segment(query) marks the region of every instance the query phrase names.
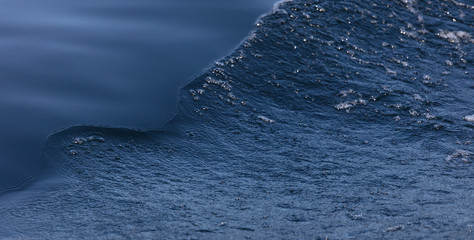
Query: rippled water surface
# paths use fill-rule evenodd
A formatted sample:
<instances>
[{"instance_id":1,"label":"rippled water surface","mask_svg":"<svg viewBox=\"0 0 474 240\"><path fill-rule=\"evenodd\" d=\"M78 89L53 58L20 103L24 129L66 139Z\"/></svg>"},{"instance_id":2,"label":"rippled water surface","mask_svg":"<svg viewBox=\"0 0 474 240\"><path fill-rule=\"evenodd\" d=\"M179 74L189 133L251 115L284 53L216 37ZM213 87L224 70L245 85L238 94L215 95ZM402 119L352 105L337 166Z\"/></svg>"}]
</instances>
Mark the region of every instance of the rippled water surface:
<instances>
[{"instance_id":1,"label":"rippled water surface","mask_svg":"<svg viewBox=\"0 0 474 240\"><path fill-rule=\"evenodd\" d=\"M34 176L41 161L41 150L46 137L53 132L75 125L81 124L148 129L156 128L173 115L178 99L178 88L188 82L214 60L230 52L249 32L258 16L272 8L274 0L228 0L224 1L208 0L160 0L74 1L46 0L42 1L20 0L1 0L0 5L0 115L0 191L21 186L24 180Z\"/></svg>"},{"instance_id":2,"label":"rippled water surface","mask_svg":"<svg viewBox=\"0 0 474 240\"><path fill-rule=\"evenodd\" d=\"M51 135L45 145L42 166L46 173L29 187L17 193L5 195L0 206L0 236L23 238L121 238L236 239L382 239L472 239L474 226L474 144L473 10L474 6L468 1L441 0L345 1L294 0L282 2L256 23L252 34L231 53L218 61L180 90L177 115L157 130L145 132L123 128L76 126Z\"/></svg>"}]
</instances>

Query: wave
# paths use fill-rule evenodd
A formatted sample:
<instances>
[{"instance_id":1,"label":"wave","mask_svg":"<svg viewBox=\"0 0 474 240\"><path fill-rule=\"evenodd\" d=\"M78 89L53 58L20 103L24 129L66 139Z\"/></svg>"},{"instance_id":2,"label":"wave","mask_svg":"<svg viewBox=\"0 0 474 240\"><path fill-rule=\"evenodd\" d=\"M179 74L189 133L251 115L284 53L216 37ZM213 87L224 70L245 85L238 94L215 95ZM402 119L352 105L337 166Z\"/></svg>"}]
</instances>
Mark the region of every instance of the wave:
<instances>
[{"instance_id":1,"label":"wave","mask_svg":"<svg viewBox=\"0 0 474 240\"><path fill-rule=\"evenodd\" d=\"M18 223L27 216L36 233L57 237L71 236L71 226L76 226L72 236L80 238L92 234L97 237L129 236L135 238L186 236L221 238L228 235L260 238L281 237L296 238L321 237L340 238L359 237L456 236L464 238L472 227L472 172L474 124L466 119L473 115L472 50L473 5L456 1L339 1L295 0L283 2L257 22L254 32L230 55L219 61L181 90L177 114L159 130L143 132L134 130L93 127L76 127L54 134L48 138L44 152L47 168L61 176L61 184L45 187L47 195L34 196L36 209L21 201L0 210L5 213L1 224ZM22 223L0 233L7 236L19 233ZM53 232L43 224L55 225Z\"/></svg>"}]
</instances>

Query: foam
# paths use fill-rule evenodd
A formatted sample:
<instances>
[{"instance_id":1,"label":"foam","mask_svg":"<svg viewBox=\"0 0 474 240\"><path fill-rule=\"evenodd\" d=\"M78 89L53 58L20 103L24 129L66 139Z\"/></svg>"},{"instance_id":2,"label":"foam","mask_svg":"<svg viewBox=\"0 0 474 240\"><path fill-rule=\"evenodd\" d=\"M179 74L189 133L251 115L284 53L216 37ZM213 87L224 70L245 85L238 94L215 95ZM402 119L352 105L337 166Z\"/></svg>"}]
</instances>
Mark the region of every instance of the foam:
<instances>
[{"instance_id":1,"label":"foam","mask_svg":"<svg viewBox=\"0 0 474 240\"><path fill-rule=\"evenodd\" d=\"M464 31L454 31L444 30L440 30L440 31L437 35L442 38L447 40L452 43L459 43L462 41L474 43L474 42L470 34Z\"/></svg>"},{"instance_id":2,"label":"foam","mask_svg":"<svg viewBox=\"0 0 474 240\"><path fill-rule=\"evenodd\" d=\"M269 118L264 116L258 115L260 116L257 116L258 119L263 121L267 123L275 123L275 120Z\"/></svg>"},{"instance_id":3,"label":"foam","mask_svg":"<svg viewBox=\"0 0 474 240\"><path fill-rule=\"evenodd\" d=\"M447 156L445 160L449 163L453 163L457 160L461 161L463 163L470 163L473 158L474 153L469 151L458 149L451 154L452 155Z\"/></svg>"},{"instance_id":4,"label":"foam","mask_svg":"<svg viewBox=\"0 0 474 240\"><path fill-rule=\"evenodd\" d=\"M471 122L474 122L474 114L466 116L463 118L465 121Z\"/></svg>"}]
</instances>

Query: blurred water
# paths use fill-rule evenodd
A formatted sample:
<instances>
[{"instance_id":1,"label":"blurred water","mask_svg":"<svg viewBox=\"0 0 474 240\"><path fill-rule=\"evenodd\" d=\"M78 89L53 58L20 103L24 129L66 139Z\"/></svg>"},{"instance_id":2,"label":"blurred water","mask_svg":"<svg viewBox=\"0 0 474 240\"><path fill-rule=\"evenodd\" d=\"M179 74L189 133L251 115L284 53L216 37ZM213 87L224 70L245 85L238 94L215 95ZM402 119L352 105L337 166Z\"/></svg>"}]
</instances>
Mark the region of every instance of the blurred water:
<instances>
[{"instance_id":1,"label":"blurred water","mask_svg":"<svg viewBox=\"0 0 474 240\"><path fill-rule=\"evenodd\" d=\"M15 187L21 185L25 177L32 177L38 166L43 142L48 134L76 124L118 126L145 129L155 128L172 116L178 99L177 90L214 60L231 51L250 31L257 17L271 8L275 0L171 0L118 0L82 1L46 0L42 1L22 0L0 0L0 192L8 186Z\"/></svg>"}]
</instances>

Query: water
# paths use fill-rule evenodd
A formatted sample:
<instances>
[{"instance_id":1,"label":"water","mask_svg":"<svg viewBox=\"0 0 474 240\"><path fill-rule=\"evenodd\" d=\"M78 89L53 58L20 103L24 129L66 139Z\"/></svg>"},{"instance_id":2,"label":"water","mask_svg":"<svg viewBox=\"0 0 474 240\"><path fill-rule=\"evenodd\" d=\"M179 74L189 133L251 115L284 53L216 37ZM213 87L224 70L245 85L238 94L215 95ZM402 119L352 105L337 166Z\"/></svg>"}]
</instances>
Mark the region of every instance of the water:
<instances>
[{"instance_id":1,"label":"water","mask_svg":"<svg viewBox=\"0 0 474 240\"><path fill-rule=\"evenodd\" d=\"M196 238L200 239L245 238L291 238L301 239L390 238L471 239L474 226L473 143L474 127L472 120L474 102L473 49L473 6L466 1L353 1L294 0L284 2L256 23L253 34L231 53L181 89L177 115L157 130L141 131L124 128L77 126L49 136L44 148L44 176L22 191L4 196L0 208L0 236L26 238Z\"/></svg>"},{"instance_id":2,"label":"water","mask_svg":"<svg viewBox=\"0 0 474 240\"><path fill-rule=\"evenodd\" d=\"M0 192L22 186L24 182L35 176L41 161L41 151L46 137L53 132L78 124L97 125L143 129L155 129L174 114L178 97L178 89L216 59L230 52L250 32L257 17L272 7L274 0L244 1L183 0L173 1L127 1L60 1L2 0L0 12L0 73L0 114Z\"/></svg>"}]
</instances>

